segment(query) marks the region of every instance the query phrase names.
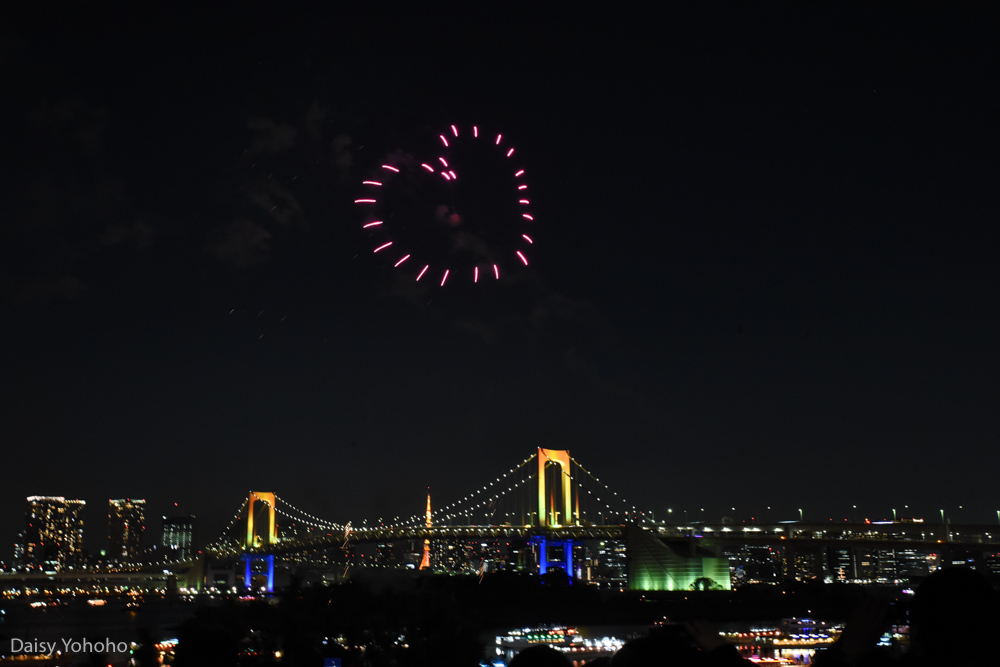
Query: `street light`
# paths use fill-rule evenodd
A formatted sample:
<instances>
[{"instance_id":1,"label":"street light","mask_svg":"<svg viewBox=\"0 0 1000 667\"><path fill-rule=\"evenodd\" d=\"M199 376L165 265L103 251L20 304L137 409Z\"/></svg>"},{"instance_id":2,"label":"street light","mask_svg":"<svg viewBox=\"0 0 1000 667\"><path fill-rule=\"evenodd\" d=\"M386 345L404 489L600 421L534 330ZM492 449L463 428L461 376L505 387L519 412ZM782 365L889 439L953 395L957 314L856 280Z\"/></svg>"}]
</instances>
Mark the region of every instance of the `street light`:
<instances>
[{"instance_id":1,"label":"street light","mask_svg":"<svg viewBox=\"0 0 1000 667\"><path fill-rule=\"evenodd\" d=\"M800 523L804 523L803 515L803 511L800 507L799 509L800 517Z\"/></svg>"}]
</instances>

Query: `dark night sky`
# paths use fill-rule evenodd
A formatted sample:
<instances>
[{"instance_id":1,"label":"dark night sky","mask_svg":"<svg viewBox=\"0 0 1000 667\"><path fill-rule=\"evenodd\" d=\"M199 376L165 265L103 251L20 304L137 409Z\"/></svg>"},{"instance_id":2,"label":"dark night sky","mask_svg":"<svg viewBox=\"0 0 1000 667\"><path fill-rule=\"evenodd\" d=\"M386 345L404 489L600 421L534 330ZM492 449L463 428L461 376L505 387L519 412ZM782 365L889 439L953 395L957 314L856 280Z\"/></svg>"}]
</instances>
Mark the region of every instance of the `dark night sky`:
<instances>
[{"instance_id":1,"label":"dark night sky","mask_svg":"<svg viewBox=\"0 0 1000 667\"><path fill-rule=\"evenodd\" d=\"M146 497L156 518L176 502L202 520L203 537L214 537L250 488L273 491L325 518L342 521L419 513L428 484L441 504L488 481L541 446L566 449L632 502L660 514L666 507L769 518L844 518L855 503L871 518L890 516L893 507L933 520L941 507L956 521L995 521L1000 420L997 214L1000 62L991 20L932 8L900 11L699 3L647 11L587 12L573 4L542 11L507 3L450 13L335 4L317 14L238 10L214 15L8 17L1 21L0 64L4 196L0 200L0 422L5 476L0 493L0 559L9 560L27 494L62 495L87 499L90 548L102 548L107 498ZM354 202L362 179L395 151L417 152L451 123L495 127L516 144L529 175L538 231L530 270L475 292L406 283L374 257Z\"/></svg>"}]
</instances>

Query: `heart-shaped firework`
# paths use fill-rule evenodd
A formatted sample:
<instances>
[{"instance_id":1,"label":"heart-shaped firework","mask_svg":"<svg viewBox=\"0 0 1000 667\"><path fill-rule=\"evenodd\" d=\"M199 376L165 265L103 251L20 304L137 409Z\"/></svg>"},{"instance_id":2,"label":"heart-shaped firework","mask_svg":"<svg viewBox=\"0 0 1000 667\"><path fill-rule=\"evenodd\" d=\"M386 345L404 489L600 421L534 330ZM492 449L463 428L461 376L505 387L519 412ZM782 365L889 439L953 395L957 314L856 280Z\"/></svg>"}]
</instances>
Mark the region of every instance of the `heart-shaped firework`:
<instances>
[{"instance_id":1,"label":"heart-shaped firework","mask_svg":"<svg viewBox=\"0 0 1000 667\"><path fill-rule=\"evenodd\" d=\"M438 155L423 161L402 153L395 154L363 183L366 195L354 201L365 211L363 227L370 235L373 254L386 258L386 263L412 280L432 282L441 286L459 281L475 284L489 280L497 280L514 270L528 265L529 250L533 243L533 221L524 170L516 164L515 151L501 134L485 133L478 125L462 131L452 124L449 131L438 136Z\"/></svg>"}]
</instances>

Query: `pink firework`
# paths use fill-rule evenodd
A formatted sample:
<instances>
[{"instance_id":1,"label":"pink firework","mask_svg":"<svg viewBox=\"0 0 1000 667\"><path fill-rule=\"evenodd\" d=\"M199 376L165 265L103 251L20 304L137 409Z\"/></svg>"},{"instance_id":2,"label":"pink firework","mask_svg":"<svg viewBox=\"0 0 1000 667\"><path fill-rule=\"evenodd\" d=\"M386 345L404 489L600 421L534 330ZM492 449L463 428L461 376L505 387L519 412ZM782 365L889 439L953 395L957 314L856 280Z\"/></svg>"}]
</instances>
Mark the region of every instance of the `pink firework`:
<instances>
[{"instance_id":1,"label":"pink firework","mask_svg":"<svg viewBox=\"0 0 1000 667\"><path fill-rule=\"evenodd\" d=\"M433 155L397 166L386 164L380 165L382 177L361 181L367 195L379 193L378 197L363 196L353 201L365 207L369 217L361 226L371 239L371 252L394 256L392 266L412 280L421 281L431 269L431 260L438 268L438 287L465 282L471 277L474 284L479 282L481 267L487 276L491 270L495 279L500 280L500 263L483 263L484 256L510 257L504 269L509 272L522 265L528 266L529 261L525 253L534 245L534 231L529 237L528 223L534 222L531 203L526 197L525 169L516 169L513 173L515 181L503 186L511 199L504 202L485 202L481 205L493 212L484 218L476 211L463 211L470 187L479 188L484 171L477 159L502 160L513 158L515 150L501 133L484 131L484 139L493 138L492 144L478 142L480 128L474 124L462 132L457 124L451 124L439 136L436 152L443 151L440 155ZM441 262L418 248L422 233L440 245L452 229L484 240L470 253L464 239L453 241L455 261L467 262L462 268L451 262L448 268L441 267ZM408 207L408 199L428 187L445 203L423 209ZM506 248L483 245L505 238ZM449 184L432 181L426 178L427 174L438 175ZM484 220L490 225L501 225L500 230L481 229ZM514 238L509 232L521 236L517 241L521 248L511 247ZM463 184L458 184L457 171L463 171ZM447 224L432 232L432 226Z\"/></svg>"}]
</instances>

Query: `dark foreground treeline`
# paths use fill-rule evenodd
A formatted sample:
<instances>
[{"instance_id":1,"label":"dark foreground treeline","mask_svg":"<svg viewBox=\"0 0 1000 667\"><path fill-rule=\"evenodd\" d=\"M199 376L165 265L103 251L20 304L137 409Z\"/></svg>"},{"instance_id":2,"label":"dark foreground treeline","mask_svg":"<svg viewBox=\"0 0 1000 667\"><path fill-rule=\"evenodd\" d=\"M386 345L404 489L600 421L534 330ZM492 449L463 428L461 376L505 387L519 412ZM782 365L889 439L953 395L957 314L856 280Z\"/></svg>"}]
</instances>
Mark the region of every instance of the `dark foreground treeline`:
<instances>
[{"instance_id":1,"label":"dark foreground treeline","mask_svg":"<svg viewBox=\"0 0 1000 667\"><path fill-rule=\"evenodd\" d=\"M780 586L745 587L738 591L668 592L609 592L556 580L541 582L537 576L497 574L483 578L395 573L363 578L331 587L295 586L270 600L233 601L219 607L204 607L178 629L177 667L275 664L274 651L281 651L281 665L323 666L325 657L340 657L343 665L407 665L478 666L483 654L486 631L548 624L567 625L646 624L668 617L672 620L708 619L720 622L740 620L767 621L798 615L842 621L865 592L861 587L799 584Z\"/></svg>"}]
</instances>

